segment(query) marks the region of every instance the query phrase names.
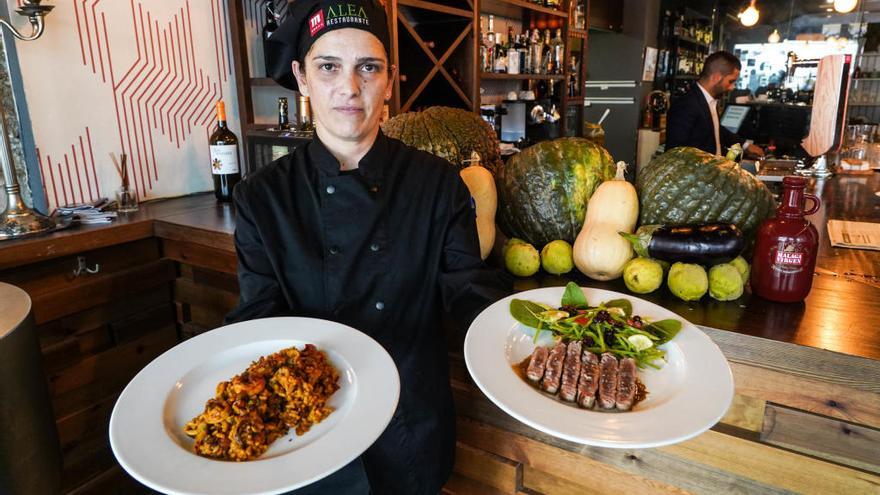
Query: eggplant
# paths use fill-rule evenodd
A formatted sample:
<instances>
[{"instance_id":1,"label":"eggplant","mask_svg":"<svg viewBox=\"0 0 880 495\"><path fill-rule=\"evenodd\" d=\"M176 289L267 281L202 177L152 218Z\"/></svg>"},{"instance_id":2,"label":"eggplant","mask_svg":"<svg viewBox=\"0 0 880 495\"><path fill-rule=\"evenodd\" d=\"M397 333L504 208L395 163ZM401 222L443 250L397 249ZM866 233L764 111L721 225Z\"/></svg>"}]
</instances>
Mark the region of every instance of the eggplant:
<instances>
[{"instance_id":1,"label":"eggplant","mask_svg":"<svg viewBox=\"0 0 880 495\"><path fill-rule=\"evenodd\" d=\"M641 226L635 234L619 233L632 243L635 251L640 256L671 262L695 263L706 266L710 266L730 261L740 254L744 246L744 240L742 232L736 225L727 223L714 223L710 224L661 226L657 225Z\"/></svg>"}]
</instances>

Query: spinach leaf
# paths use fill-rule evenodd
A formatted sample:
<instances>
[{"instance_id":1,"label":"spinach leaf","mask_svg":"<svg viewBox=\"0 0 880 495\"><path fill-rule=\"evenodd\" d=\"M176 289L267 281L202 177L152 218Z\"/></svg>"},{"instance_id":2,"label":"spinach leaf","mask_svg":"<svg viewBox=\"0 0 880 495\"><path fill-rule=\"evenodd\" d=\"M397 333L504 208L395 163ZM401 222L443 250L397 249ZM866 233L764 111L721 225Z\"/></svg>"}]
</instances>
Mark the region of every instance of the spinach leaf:
<instances>
[{"instance_id":1,"label":"spinach leaf","mask_svg":"<svg viewBox=\"0 0 880 495\"><path fill-rule=\"evenodd\" d=\"M542 328L543 324L539 316L546 308L530 301L525 300L513 299L510 304L510 310L511 314L517 321L526 326L538 329Z\"/></svg>"},{"instance_id":2,"label":"spinach leaf","mask_svg":"<svg viewBox=\"0 0 880 495\"><path fill-rule=\"evenodd\" d=\"M644 329L660 338L654 345L660 345L673 339L681 329L682 325L681 321L674 319L667 319L651 323Z\"/></svg>"},{"instance_id":3,"label":"spinach leaf","mask_svg":"<svg viewBox=\"0 0 880 495\"><path fill-rule=\"evenodd\" d=\"M582 289L574 282L569 282L567 285L561 301L561 306L567 306L584 307L588 306L587 301Z\"/></svg>"},{"instance_id":4,"label":"spinach leaf","mask_svg":"<svg viewBox=\"0 0 880 495\"><path fill-rule=\"evenodd\" d=\"M602 304L606 308L614 308L614 307L622 309L624 311L626 318L631 318L633 310L631 302L627 299L623 299L621 298L608 301Z\"/></svg>"}]
</instances>

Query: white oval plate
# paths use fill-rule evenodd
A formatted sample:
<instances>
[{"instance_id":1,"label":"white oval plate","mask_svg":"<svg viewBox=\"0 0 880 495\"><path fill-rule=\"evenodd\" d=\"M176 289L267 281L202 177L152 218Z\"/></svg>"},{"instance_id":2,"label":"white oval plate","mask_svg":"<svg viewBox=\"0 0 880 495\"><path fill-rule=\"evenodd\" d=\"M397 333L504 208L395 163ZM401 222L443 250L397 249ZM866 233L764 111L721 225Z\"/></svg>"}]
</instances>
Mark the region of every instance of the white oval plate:
<instances>
[{"instance_id":1,"label":"white oval plate","mask_svg":"<svg viewBox=\"0 0 880 495\"><path fill-rule=\"evenodd\" d=\"M375 340L355 329L335 322L309 318L280 317L247 321L224 326L189 339L159 356L134 377L121 394L113 410L109 428L111 447L118 461L129 474L148 487L169 494L278 494L304 486L331 474L357 457L375 441L390 422L399 398L399 376L392 358ZM198 456L192 450L193 440L181 431L187 422L202 412L206 401L214 396L216 385L242 372L258 358L291 346L301 347L310 342L326 354L340 375L340 388L328 402L335 409L326 419L300 437L291 430L287 436L277 439L260 458L245 462L220 461Z\"/></svg>"},{"instance_id":2,"label":"white oval plate","mask_svg":"<svg viewBox=\"0 0 880 495\"><path fill-rule=\"evenodd\" d=\"M650 448L681 442L702 433L718 422L731 405L734 388L732 374L726 359L714 342L699 329L676 314L650 302L624 294L600 289L583 288L587 300L592 306L612 299L625 298L632 302L634 313L652 321L670 318L682 320L683 328L673 340L661 347L666 351L668 362L659 370L639 370L638 376L647 388L648 396L630 411L615 413L582 409L547 396L527 384L513 371L512 366L523 361L534 349L534 330L518 323L510 314L509 306L512 299L523 299L558 307L565 289L561 287L549 287L521 292L496 302L483 311L472 323L465 338L464 355L468 369L475 382L487 397L503 410L518 420L545 433L577 443L610 448ZM543 331L537 344L546 346L554 343L549 332Z\"/></svg>"}]
</instances>

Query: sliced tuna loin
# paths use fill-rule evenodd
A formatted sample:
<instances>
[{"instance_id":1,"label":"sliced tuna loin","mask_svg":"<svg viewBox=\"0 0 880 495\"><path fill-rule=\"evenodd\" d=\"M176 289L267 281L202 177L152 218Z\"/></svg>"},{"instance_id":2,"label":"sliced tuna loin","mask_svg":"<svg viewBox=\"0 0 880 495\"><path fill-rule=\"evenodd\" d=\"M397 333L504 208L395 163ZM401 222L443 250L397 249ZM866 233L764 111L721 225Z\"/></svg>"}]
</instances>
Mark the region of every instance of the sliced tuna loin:
<instances>
[{"instance_id":1,"label":"sliced tuna loin","mask_svg":"<svg viewBox=\"0 0 880 495\"><path fill-rule=\"evenodd\" d=\"M635 361L631 358L626 358L619 361L618 380L618 386L616 400L616 406L618 410L626 411L632 408L634 401L637 387L636 382L636 374L637 370Z\"/></svg>"},{"instance_id":2,"label":"sliced tuna loin","mask_svg":"<svg viewBox=\"0 0 880 495\"><path fill-rule=\"evenodd\" d=\"M545 372L541 386L547 393L556 394L559 388L566 351L567 349L565 344L560 342L550 350Z\"/></svg>"},{"instance_id":3,"label":"sliced tuna loin","mask_svg":"<svg viewBox=\"0 0 880 495\"><path fill-rule=\"evenodd\" d=\"M577 388L577 401L580 406L586 408L592 408L595 402L595 396L598 386L600 373L600 369L598 357L590 351L583 351L581 358L581 366Z\"/></svg>"},{"instance_id":4,"label":"sliced tuna loin","mask_svg":"<svg viewBox=\"0 0 880 495\"><path fill-rule=\"evenodd\" d=\"M600 374L598 396L598 402L600 407L604 409L613 409L616 405L618 385L618 360L612 353L603 353L600 360Z\"/></svg>"},{"instance_id":5,"label":"sliced tuna loin","mask_svg":"<svg viewBox=\"0 0 880 495\"><path fill-rule=\"evenodd\" d=\"M540 345L534 350L529 363L526 374L529 380L537 382L543 377L549 353L549 349Z\"/></svg>"},{"instance_id":6,"label":"sliced tuna loin","mask_svg":"<svg viewBox=\"0 0 880 495\"><path fill-rule=\"evenodd\" d=\"M573 341L568 344L564 364L561 382L560 392L560 396L563 400L571 402L574 401L577 395L577 387L581 366L581 353L582 345L580 341Z\"/></svg>"}]
</instances>

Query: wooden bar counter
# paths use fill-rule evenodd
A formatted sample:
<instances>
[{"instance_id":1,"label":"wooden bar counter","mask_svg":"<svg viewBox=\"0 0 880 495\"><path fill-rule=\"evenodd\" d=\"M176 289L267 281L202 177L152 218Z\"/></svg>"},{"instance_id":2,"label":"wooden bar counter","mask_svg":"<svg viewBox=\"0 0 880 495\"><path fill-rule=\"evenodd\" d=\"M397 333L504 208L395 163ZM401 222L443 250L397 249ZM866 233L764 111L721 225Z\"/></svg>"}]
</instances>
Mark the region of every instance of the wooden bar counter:
<instances>
[{"instance_id":1,"label":"wooden bar counter","mask_svg":"<svg viewBox=\"0 0 880 495\"><path fill-rule=\"evenodd\" d=\"M523 425L493 405L468 378L459 343L450 342L450 361L458 418L458 447L455 473L444 491L451 493L581 494L586 493L880 493L880 252L831 248L824 224L830 218L880 222L880 176L837 176L814 186L825 206L811 218L822 236L813 290L802 304L776 304L747 294L735 302L683 303L663 289L646 297L700 326L721 347L733 370L737 394L727 415L711 430L691 440L673 446L644 450L595 448L557 439ZM150 493L121 472L108 447L107 426L111 409L122 388L144 365L180 340L220 325L224 314L235 305L238 295L234 246L234 211L230 206L217 204L210 193L143 204L140 212L121 217L111 225L76 227L44 237L0 243L0 280L23 287L31 296L64 457L66 493ZM548 276L517 280L517 290L565 284L570 278ZM571 278L584 285L626 292L621 281L600 284L576 275Z\"/></svg>"}]
</instances>

